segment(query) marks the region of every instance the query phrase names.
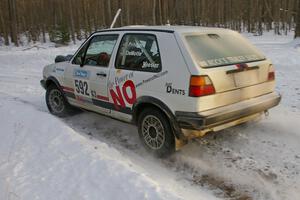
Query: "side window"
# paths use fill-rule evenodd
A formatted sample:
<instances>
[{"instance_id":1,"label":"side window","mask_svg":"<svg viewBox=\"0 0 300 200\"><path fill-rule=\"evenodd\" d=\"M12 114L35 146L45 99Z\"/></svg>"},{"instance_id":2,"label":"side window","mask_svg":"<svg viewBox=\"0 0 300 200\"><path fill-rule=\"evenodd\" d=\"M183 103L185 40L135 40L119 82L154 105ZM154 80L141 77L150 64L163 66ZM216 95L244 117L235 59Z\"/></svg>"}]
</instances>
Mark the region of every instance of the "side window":
<instances>
[{"instance_id":1,"label":"side window","mask_svg":"<svg viewBox=\"0 0 300 200\"><path fill-rule=\"evenodd\" d=\"M82 48L76 56L74 60L74 64L80 64L83 57L84 55L84 65L97 66L107 67L109 64L110 58L117 40L118 36L119 35L102 35L100 36L95 36L91 39L89 43L88 48L84 47Z\"/></svg>"},{"instance_id":2,"label":"side window","mask_svg":"<svg viewBox=\"0 0 300 200\"><path fill-rule=\"evenodd\" d=\"M79 65L82 63L82 60L84 56L88 43L86 43L80 50L77 54L73 60L72 64Z\"/></svg>"},{"instance_id":3,"label":"side window","mask_svg":"<svg viewBox=\"0 0 300 200\"><path fill-rule=\"evenodd\" d=\"M116 60L116 69L120 69L136 70L141 71L157 72L161 71L161 60L158 46L156 38L154 35L146 34L126 34L122 39L118 52Z\"/></svg>"}]
</instances>

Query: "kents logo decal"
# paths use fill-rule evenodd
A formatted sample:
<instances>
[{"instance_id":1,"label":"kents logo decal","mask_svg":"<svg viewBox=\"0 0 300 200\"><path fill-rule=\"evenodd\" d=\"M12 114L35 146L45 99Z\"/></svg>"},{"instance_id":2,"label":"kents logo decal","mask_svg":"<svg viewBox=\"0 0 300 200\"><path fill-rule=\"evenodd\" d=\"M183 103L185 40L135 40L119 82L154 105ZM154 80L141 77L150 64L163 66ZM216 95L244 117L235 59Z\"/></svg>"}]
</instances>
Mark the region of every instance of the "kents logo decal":
<instances>
[{"instance_id":1,"label":"kents logo decal","mask_svg":"<svg viewBox=\"0 0 300 200\"><path fill-rule=\"evenodd\" d=\"M166 85L166 92L172 94L185 95L186 93L186 91L182 89L178 89L173 87L172 84L173 83L166 83L165 87Z\"/></svg>"}]
</instances>

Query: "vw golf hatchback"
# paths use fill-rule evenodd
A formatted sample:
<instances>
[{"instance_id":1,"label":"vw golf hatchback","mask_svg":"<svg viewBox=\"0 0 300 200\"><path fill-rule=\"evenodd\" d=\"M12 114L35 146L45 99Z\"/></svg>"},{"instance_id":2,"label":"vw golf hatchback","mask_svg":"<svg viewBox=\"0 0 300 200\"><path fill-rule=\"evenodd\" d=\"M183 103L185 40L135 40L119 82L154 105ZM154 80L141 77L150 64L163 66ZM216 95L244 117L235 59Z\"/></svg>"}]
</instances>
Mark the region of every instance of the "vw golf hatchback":
<instances>
[{"instance_id":1,"label":"vw golf hatchback","mask_svg":"<svg viewBox=\"0 0 300 200\"><path fill-rule=\"evenodd\" d=\"M74 55L65 57L61 56L57 57L56 63L46 66L43 71L43 79L41 83L46 90L46 102L49 110L52 114L63 117L73 111L75 107L96 112L127 122L133 123L137 125L140 138L147 149L159 156L165 156L173 152L190 138L201 136L210 131L216 131L255 119L269 109L277 105L280 101L280 95L274 91L275 83L275 75L272 63L257 49L238 33L233 31L224 29L180 26L130 26L99 31L94 33L85 41Z\"/></svg>"}]
</instances>

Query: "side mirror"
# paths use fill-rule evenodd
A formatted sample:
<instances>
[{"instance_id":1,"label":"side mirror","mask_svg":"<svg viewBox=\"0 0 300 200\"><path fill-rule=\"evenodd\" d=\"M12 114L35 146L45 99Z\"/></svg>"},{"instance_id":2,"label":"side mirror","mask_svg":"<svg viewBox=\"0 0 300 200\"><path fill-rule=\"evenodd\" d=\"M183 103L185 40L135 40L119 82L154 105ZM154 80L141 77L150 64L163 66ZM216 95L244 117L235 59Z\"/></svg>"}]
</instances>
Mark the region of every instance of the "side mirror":
<instances>
[{"instance_id":1,"label":"side mirror","mask_svg":"<svg viewBox=\"0 0 300 200\"><path fill-rule=\"evenodd\" d=\"M55 62L56 63L62 62L66 61L65 56L59 55L57 57L56 55Z\"/></svg>"},{"instance_id":2,"label":"side mirror","mask_svg":"<svg viewBox=\"0 0 300 200\"><path fill-rule=\"evenodd\" d=\"M69 55L65 56L61 55L58 55L57 57L56 55L55 62L56 63L68 61L70 61L72 59L73 55Z\"/></svg>"},{"instance_id":3,"label":"side mirror","mask_svg":"<svg viewBox=\"0 0 300 200\"><path fill-rule=\"evenodd\" d=\"M65 56L66 60L69 61L72 59L73 55L69 54L70 55Z\"/></svg>"}]
</instances>

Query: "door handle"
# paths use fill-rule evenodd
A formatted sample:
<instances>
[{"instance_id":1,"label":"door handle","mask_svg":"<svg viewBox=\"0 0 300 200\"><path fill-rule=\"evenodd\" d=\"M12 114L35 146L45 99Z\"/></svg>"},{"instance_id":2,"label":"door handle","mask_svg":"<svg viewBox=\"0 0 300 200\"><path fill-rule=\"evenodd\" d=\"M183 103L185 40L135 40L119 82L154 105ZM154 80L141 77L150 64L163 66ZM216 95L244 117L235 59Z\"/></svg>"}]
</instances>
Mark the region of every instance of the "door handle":
<instances>
[{"instance_id":1,"label":"door handle","mask_svg":"<svg viewBox=\"0 0 300 200\"><path fill-rule=\"evenodd\" d=\"M96 73L97 77L98 76L106 77L107 75L108 74L101 72Z\"/></svg>"}]
</instances>

